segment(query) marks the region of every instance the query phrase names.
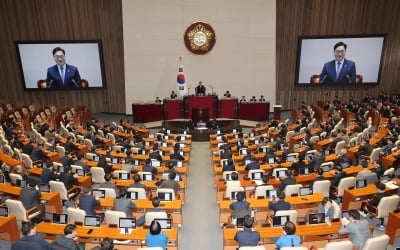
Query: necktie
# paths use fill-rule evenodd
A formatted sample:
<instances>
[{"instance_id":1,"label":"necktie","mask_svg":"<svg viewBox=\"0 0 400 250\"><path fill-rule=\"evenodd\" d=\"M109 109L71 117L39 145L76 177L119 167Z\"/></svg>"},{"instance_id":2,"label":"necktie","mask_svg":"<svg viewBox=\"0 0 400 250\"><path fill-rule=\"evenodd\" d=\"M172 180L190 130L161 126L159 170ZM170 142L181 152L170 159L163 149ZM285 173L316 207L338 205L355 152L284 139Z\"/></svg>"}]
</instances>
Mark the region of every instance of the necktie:
<instances>
[{"instance_id":1,"label":"necktie","mask_svg":"<svg viewBox=\"0 0 400 250\"><path fill-rule=\"evenodd\" d=\"M338 80L340 72L340 68L341 62L337 62L336 79L337 78Z\"/></svg>"},{"instance_id":2,"label":"necktie","mask_svg":"<svg viewBox=\"0 0 400 250\"><path fill-rule=\"evenodd\" d=\"M61 68L60 66L60 70L62 82L64 85L65 74L63 65Z\"/></svg>"}]
</instances>

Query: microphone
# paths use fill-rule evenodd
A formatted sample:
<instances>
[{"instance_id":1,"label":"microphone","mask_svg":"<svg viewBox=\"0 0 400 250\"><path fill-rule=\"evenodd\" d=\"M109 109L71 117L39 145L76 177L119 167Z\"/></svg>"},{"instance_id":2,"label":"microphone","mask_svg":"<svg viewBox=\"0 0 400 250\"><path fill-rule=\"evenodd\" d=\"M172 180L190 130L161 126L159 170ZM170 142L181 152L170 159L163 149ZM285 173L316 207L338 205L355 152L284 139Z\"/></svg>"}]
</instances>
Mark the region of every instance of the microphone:
<instances>
[{"instance_id":1,"label":"microphone","mask_svg":"<svg viewBox=\"0 0 400 250\"><path fill-rule=\"evenodd\" d=\"M348 83L352 83L351 79L349 75L350 74L346 74L346 77L348 81Z\"/></svg>"},{"instance_id":2,"label":"microphone","mask_svg":"<svg viewBox=\"0 0 400 250\"><path fill-rule=\"evenodd\" d=\"M48 84L47 88L51 88L53 81L53 79L51 79L49 85Z\"/></svg>"},{"instance_id":3,"label":"microphone","mask_svg":"<svg viewBox=\"0 0 400 250\"><path fill-rule=\"evenodd\" d=\"M327 75L325 74L322 79L321 81L320 79L320 83L324 83L325 79L326 81Z\"/></svg>"},{"instance_id":4,"label":"microphone","mask_svg":"<svg viewBox=\"0 0 400 250\"><path fill-rule=\"evenodd\" d=\"M75 86L76 87L78 88L79 87L75 80L72 78L71 80Z\"/></svg>"}]
</instances>

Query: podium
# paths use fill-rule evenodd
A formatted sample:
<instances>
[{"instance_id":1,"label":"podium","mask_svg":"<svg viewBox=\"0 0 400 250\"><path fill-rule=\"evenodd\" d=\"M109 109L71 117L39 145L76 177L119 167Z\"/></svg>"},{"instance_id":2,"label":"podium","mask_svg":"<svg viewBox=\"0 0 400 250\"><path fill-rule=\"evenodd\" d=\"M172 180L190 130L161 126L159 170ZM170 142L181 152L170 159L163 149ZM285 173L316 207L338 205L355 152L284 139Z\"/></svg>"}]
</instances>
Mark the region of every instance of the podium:
<instances>
[{"instance_id":1,"label":"podium","mask_svg":"<svg viewBox=\"0 0 400 250\"><path fill-rule=\"evenodd\" d=\"M150 103L133 103L132 105L133 117L134 122L143 123L155 121L163 120L162 104Z\"/></svg>"},{"instance_id":2,"label":"podium","mask_svg":"<svg viewBox=\"0 0 400 250\"><path fill-rule=\"evenodd\" d=\"M164 119L168 120L177 119L183 118L183 103L182 99L175 99L165 98L163 101L163 107L164 115Z\"/></svg>"},{"instance_id":3,"label":"podium","mask_svg":"<svg viewBox=\"0 0 400 250\"><path fill-rule=\"evenodd\" d=\"M209 109L207 108L193 108L192 111L192 121L195 123L204 123L208 122L210 118L209 115Z\"/></svg>"},{"instance_id":4,"label":"podium","mask_svg":"<svg viewBox=\"0 0 400 250\"><path fill-rule=\"evenodd\" d=\"M225 118L236 119L237 117L238 98L225 98L219 100L219 117L221 118Z\"/></svg>"},{"instance_id":5,"label":"podium","mask_svg":"<svg viewBox=\"0 0 400 250\"><path fill-rule=\"evenodd\" d=\"M281 118L281 113L282 105L273 105L274 115L274 120L278 120L278 122Z\"/></svg>"},{"instance_id":6,"label":"podium","mask_svg":"<svg viewBox=\"0 0 400 250\"><path fill-rule=\"evenodd\" d=\"M218 97L216 96L185 96L184 98L184 102L185 118L190 119L194 118L192 113L194 109L208 109L209 115L209 119L213 119L216 118L217 114L217 109Z\"/></svg>"}]
</instances>

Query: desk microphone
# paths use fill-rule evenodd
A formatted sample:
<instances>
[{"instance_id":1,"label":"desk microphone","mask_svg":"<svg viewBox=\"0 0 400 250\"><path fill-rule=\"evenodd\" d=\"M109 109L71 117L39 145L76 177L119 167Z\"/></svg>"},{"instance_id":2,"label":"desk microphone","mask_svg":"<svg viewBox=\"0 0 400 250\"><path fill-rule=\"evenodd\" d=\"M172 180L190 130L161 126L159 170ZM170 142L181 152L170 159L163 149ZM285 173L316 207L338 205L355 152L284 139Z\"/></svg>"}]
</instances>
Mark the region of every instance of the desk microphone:
<instances>
[{"instance_id":1,"label":"desk microphone","mask_svg":"<svg viewBox=\"0 0 400 250\"><path fill-rule=\"evenodd\" d=\"M78 88L79 87L75 80L72 78L71 80L75 86L76 87Z\"/></svg>"},{"instance_id":2,"label":"desk microphone","mask_svg":"<svg viewBox=\"0 0 400 250\"><path fill-rule=\"evenodd\" d=\"M351 79L349 75L350 74L346 74L346 77L349 83L352 83Z\"/></svg>"},{"instance_id":3,"label":"desk microphone","mask_svg":"<svg viewBox=\"0 0 400 250\"><path fill-rule=\"evenodd\" d=\"M49 84L48 87L49 88L51 88L53 81L53 79L51 79Z\"/></svg>"}]
</instances>

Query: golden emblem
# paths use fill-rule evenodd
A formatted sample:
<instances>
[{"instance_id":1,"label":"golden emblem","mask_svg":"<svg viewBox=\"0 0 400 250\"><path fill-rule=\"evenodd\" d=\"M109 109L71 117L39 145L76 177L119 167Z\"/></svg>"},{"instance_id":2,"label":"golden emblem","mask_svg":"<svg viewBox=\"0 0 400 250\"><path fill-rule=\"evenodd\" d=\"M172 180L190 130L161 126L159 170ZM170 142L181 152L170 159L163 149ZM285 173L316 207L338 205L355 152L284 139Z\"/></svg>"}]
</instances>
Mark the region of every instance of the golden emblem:
<instances>
[{"instance_id":1,"label":"golden emblem","mask_svg":"<svg viewBox=\"0 0 400 250\"><path fill-rule=\"evenodd\" d=\"M184 39L186 47L193 53L201 55L201 54L205 54L210 51L213 47L215 43L215 34L213 28L209 25L205 23L201 22L196 22L188 27L184 35Z\"/></svg>"}]
</instances>

